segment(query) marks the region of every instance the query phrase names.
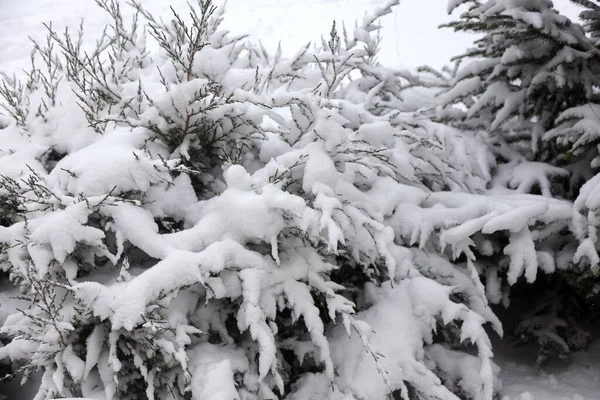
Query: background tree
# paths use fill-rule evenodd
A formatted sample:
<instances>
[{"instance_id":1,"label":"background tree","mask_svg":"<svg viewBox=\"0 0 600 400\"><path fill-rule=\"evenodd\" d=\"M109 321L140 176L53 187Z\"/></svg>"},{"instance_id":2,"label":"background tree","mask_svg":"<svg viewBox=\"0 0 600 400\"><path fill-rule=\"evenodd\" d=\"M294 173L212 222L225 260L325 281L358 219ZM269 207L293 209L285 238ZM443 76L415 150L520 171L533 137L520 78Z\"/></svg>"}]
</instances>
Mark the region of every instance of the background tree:
<instances>
[{"instance_id":1,"label":"background tree","mask_svg":"<svg viewBox=\"0 0 600 400\"><path fill-rule=\"evenodd\" d=\"M454 29L481 34L472 50L456 58L464 61L439 96L442 107L437 114L438 119L486 137L498 161L492 181L494 189L506 188L523 193L538 193L547 197L575 199L581 187L595 175L597 164L594 160L597 155L596 144L592 138L599 122L593 118L600 72L600 59L593 35L557 12L550 1L450 1L449 10L462 5L467 7L460 20L446 25ZM589 319L595 302L597 280L590 266L596 266L598 258L595 252L596 238L579 218L574 218L575 236L561 235L553 239L554 250L548 253L548 260L557 267L545 271L552 274L537 281L532 299L537 305L523 317L515 332L518 337L536 341L541 345L540 364L544 363L550 353L563 355L585 345L587 335L579 323ZM520 298L518 287L513 298Z\"/></svg>"},{"instance_id":2,"label":"background tree","mask_svg":"<svg viewBox=\"0 0 600 400\"><path fill-rule=\"evenodd\" d=\"M467 109L460 119L469 121L469 125L488 131L499 159L514 166L524 161L548 163L555 167L565 167L565 170L533 164L520 167L520 174L528 170L528 175L537 175L537 185L525 184L522 190L536 189L543 193L549 177L554 181L570 176L570 187L566 191L554 184L554 194L575 196L579 187L590 177L589 167L585 173L577 163L583 155L576 157L563 146L564 141L554 141L552 132L560 122L559 117L565 110L595 101L600 69L598 49L580 26L554 10L552 1L513 1L493 0L482 2L467 2L469 7L460 20L446 25L458 31L467 31L483 34L475 43L475 47L457 58L472 60L462 66L449 90L440 99L446 107L462 103ZM513 188L521 187L521 182L514 177L501 177ZM592 155L586 153L587 163Z\"/></svg>"}]
</instances>

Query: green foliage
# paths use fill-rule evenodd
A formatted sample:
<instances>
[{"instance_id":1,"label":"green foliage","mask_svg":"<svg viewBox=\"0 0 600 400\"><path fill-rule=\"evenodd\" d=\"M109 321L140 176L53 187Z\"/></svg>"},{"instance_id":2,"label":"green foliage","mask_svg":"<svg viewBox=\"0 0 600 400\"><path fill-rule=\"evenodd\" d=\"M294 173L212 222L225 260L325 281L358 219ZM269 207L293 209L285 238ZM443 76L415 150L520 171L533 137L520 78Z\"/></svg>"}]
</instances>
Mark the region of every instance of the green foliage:
<instances>
[{"instance_id":1,"label":"green foliage","mask_svg":"<svg viewBox=\"0 0 600 400\"><path fill-rule=\"evenodd\" d=\"M443 91L442 100L447 108L460 103L469 109L457 120L461 123L490 131L492 138L501 145L505 142L514 153L511 158L522 156L531 161L546 161L557 164L565 159L561 157L564 152L550 141L542 140L546 132L556 127L559 115L566 110L594 100L597 96L594 89L600 82L600 54L579 25L575 24L552 8L552 2L546 0L533 2L526 0L511 2L500 0L490 0L480 4L474 2L460 20L444 25L458 31L465 31L483 34L469 51L455 59L471 60L458 71L450 89Z\"/></svg>"},{"instance_id":2,"label":"green foliage","mask_svg":"<svg viewBox=\"0 0 600 400\"><path fill-rule=\"evenodd\" d=\"M571 2L575 4L584 8L584 10L580 12L579 17L584 23L584 27L591 37L597 41L600 39L600 2L597 0L571 0ZM598 42L596 42L596 46L598 46Z\"/></svg>"},{"instance_id":3,"label":"green foliage","mask_svg":"<svg viewBox=\"0 0 600 400\"><path fill-rule=\"evenodd\" d=\"M520 321L513 331L509 332L509 339L513 345L533 345L538 347L537 360L537 367L542 370L557 359L568 361L569 353L585 350L592 339L591 327L597 319L599 309L589 297L594 292L583 286L591 282L585 271L569 271L540 277L533 285L521 285L515 289L515 299L525 294L524 298L514 304L514 308L524 307L527 302L534 305L525 311L521 311L519 317ZM572 278L578 282L571 281Z\"/></svg>"},{"instance_id":4,"label":"green foliage","mask_svg":"<svg viewBox=\"0 0 600 400\"><path fill-rule=\"evenodd\" d=\"M587 8L581 15L586 24L584 28L559 13L548 0L487 0L483 1L450 1L450 9L462 5L468 7L459 19L444 26L455 30L480 34L473 47L454 59L461 63L455 71L438 72L422 71L434 75L442 108L435 113L437 119L465 130L483 133L495 154L498 164L494 172L493 185L527 193L541 194L546 197L578 199L575 204L583 204L594 190L593 181L585 196L579 196L581 187L592 178L600 165L597 146L600 142L599 118L600 52L597 44L600 10L597 1L573 1ZM532 291L532 295L513 335L521 342L538 344L540 349L538 361L541 366L554 356L566 357L570 351L583 349L590 338L585 325L597 316L596 248L595 222L590 210L589 226L575 217L575 237L556 231L551 237L550 253L536 252L544 274L531 286L516 285L505 299L518 296L521 290ZM505 260L500 260L499 271L503 274ZM584 216L588 209L580 205L581 212Z\"/></svg>"}]
</instances>

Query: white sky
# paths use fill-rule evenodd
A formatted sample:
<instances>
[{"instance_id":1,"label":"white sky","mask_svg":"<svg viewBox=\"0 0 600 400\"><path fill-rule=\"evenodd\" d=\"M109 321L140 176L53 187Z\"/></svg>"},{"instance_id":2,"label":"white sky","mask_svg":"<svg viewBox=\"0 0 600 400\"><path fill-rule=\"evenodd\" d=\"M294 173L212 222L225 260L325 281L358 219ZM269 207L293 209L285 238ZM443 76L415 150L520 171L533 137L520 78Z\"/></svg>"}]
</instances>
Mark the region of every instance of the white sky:
<instances>
[{"instance_id":1,"label":"white sky","mask_svg":"<svg viewBox=\"0 0 600 400\"><path fill-rule=\"evenodd\" d=\"M332 20L345 21L352 26L354 21L362 16L366 10L382 4L386 0L228 0L228 11L224 23L226 27L237 33L250 33L262 40L268 49L274 50L281 38L284 54L293 54L306 40L319 40L321 34L328 34ZM384 43L380 59L386 64L396 67L413 67L426 64L439 68L467 47L472 39L469 35L456 33L448 29L439 30L437 26L451 19L446 12L446 0L402 0L401 5L396 8L393 14L385 17L383 31ZM55 27L76 26L81 16L85 18L86 32L98 33L106 20L92 0L0 0L0 69L11 73L27 66L30 45L27 36L43 39L45 32L41 22L54 21ZM169 4L185 13L187 0L142 0L152 10L167 12ZM577 9L567 0L555 0L555 7L571 17L577 16ZM217 4L223 0L214 0Z\"/></svg>"},{"instance_id":2,"label":"white sky","mask_svg":"<svg viewBox=\"0 0 600 400\"><path fill-rule=\"evenodd\" d=\"M425 64L440 68L453 56L461 53L472 41L473 37L468 34L454 32L449 28L437 29L439 25L458 18L460 13L456 11L449 17L446 11L447 0L403 0L397 9L393 18L384 20L385 37L396 43L386 43L386 48L392 47L393 55L384 54L385 60L389 59L391 63L398 62L405 66L411 67ZM579 11L569 0L553 0L555 7L562 13L572 18L577 18ZM399 34L395 36L393 28L398 30Z\"/></svg>"}]
</instances>

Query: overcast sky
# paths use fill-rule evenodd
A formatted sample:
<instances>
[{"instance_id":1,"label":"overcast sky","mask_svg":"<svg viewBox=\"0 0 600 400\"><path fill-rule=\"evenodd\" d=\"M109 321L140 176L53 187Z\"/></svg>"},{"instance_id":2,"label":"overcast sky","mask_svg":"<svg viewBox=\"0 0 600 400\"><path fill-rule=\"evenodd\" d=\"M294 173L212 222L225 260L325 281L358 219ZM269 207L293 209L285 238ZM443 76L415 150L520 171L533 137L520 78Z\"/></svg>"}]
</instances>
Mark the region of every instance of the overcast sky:
<instances>
[{"instance_id":1,"label":"overcast sky","mask_svg":"<svg viewBox=\"0 0 600 400\"><path fill-rule=\"evenodd\" d=\"M394 53L381 55L392 63L399 62L407 66L417 66L421 64L426 64L438 67L442 66L453 56L461 53L471 42L473 37L467 34L455 33L449 29L437 29L439 25L458 17L460 13L455 11L452 16L448 16L446 9L447 0L402 0L400 5L391 17L385 20L385 24L386 52L391 47ZM555 7L562 13L572 18L577 18L580 9L572 4L569 0L553 0ZM397 28L398 34L393 34Z\"/></svg>"},{"instance_id":2,"label":"overcast sky","mask_svg":"<svg viewBox=\"0 0 600 400\"><path fill-rule=\"evenodd\" d=\"M361 18L365 11L386 2L386 0L245 0L255 5L254 10L263 10L256 22L248 16L241 4L244 0L229 0L230 18L224 21L234 31L253 31L270 47L276 47L277 41L281 39L286 52L291 53L308 39L318 39L321 33L327 34L333 19L345 21L353 25L354 21ZM384 18L383 23L384 44L380 58L384 63L394 66L413 67L425 64L439 68L447 63L452 56L460 54L473 41L473 36L463 33L455 33L450 28L438 29L438 26L459 17L460 12L455 11L450 17L447 12L447 0L401 0L401 4L395 8L393 14ZM555 7L570 18L576 18L580 10L568 0L554 0Z\"/></svg>"},{"instance_id":3,"label":"overcast sky","mask_svg":"<svg viewBox=\"0 0 600 400\"><path fill-rule=\"evenodd\" d=\"M249 33L263 40L267 48L274 50L281 39L285 55L293 54L306 40L318 40L321 34L327 34L334 19L352 24L368 10L382 4L387 0L228 0L224 26L237 33ZM383 22L384 44L380 58L386 64L396 67L413 67L426 64L439 68L448 62L451 57L461 53L473 39L467 34L454 33L448 29L439 30L437 26L452 19L446 13L447 0L402 0L401 4ZM92 0L0 0L0 69L9 72L17 71L26 66L31 46L27 37L31 36L39 40L44 38L45 31L41 23L52 20L57 29L62 30L65 25L77 26L80 17L84 17L86 31L92 39L100 32L106 20ZM143 4L158 13L168 13L169 4L185 13L187 0L142 0ZM578 10L567 0L555 0L555 7L571 17L577 16ZM224 0L214 0L218 5Z\"/></svg>"}]
</instances>

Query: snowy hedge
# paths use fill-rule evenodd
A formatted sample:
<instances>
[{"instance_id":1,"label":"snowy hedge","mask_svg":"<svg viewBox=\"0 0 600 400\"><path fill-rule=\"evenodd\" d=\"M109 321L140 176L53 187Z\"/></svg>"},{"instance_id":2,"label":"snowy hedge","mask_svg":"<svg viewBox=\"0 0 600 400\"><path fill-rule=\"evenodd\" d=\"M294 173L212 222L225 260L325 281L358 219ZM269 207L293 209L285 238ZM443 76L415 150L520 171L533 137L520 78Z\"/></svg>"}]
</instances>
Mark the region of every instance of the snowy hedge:
<instances>
[{"instance_id":1,"label":"snowy hedge","mask_svg":"<svg viewBox=\"0 0 600 400\"><path fill-rule=\"evenodd\" d=\"M18 379L42 371L36 399L79 397L99 399L387 399L491 399L500 386L486 325L502 336L502 327L490 305L509 302L509 287L521 279L533 283L540 269L546 273L571 268L573 258L595 260L595 237L584 234L589 222L568 201L524 193L495 183L496 159L484 135L434 122L428 112L413 112L401 95L422 81L408 72L384 67L377 62L379 19L399 3L394 0L365 17L352 31L335 25L318 46L305 45L293 58L271 55L253 41L220 29L225 9L201 0L185 14L174 11L170 21L155 18L135 1L136 18L127 24L116 1L98 0L114 21L94 49L85 50L81 33L49 31L47 44L36 44L33 68L23 82L5 76L1 93L8 126L0 131L0 220L1 266L30 306L10 316L1 331L5 341L0 356Z\"/></svg>"}]
</instances>

